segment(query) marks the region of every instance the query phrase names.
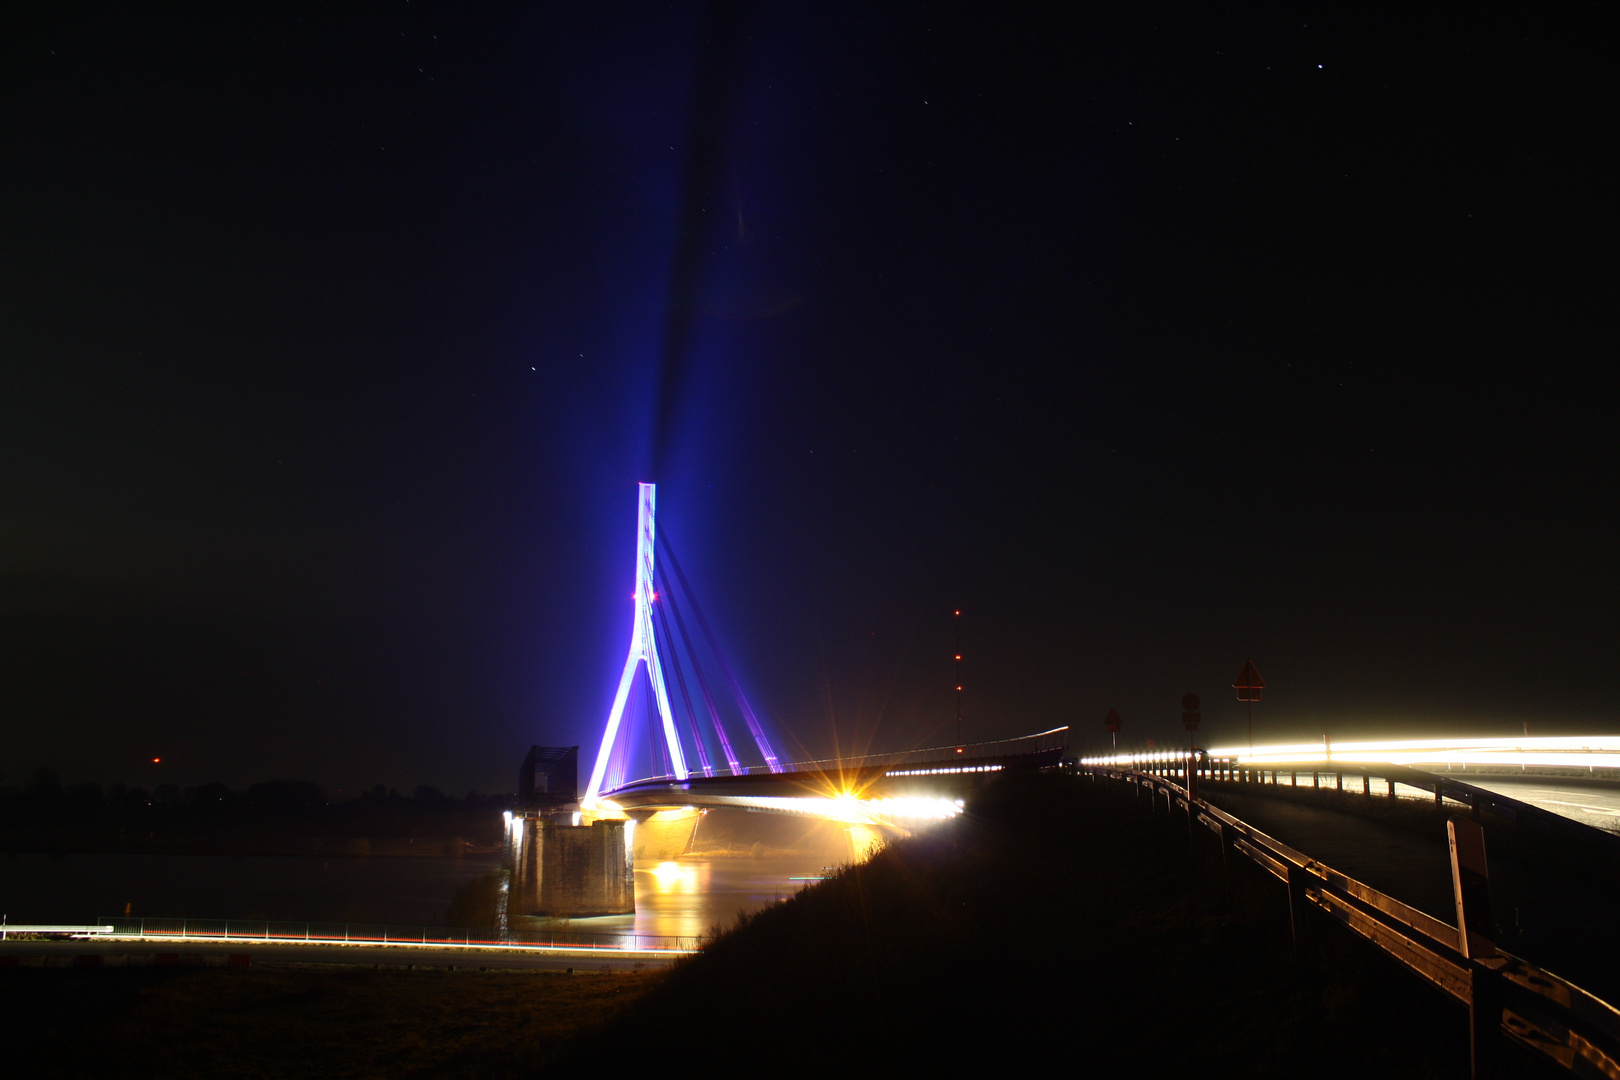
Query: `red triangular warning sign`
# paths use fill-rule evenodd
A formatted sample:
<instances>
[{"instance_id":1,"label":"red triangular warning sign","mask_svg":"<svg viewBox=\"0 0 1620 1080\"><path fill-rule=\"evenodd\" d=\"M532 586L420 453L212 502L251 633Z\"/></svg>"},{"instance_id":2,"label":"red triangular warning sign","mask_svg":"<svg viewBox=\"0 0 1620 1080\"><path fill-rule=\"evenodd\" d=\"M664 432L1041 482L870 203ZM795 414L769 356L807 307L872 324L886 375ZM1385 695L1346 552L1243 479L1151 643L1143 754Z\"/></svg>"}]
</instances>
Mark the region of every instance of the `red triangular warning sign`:
<instances>
[{"instance_id":1,"label":"red triangular warning sign","mask_svg":"<svg viewBox=\"0 0 1620 1080\"><path fill-rule=\"evenodd\" d=\"M1251 660L1247 660L1237 679L1233 685L1237 692L1237 700L1242 701L1256 702L1261 700L1261 693L1266 685Z\"/></svg>"}]
</instances>

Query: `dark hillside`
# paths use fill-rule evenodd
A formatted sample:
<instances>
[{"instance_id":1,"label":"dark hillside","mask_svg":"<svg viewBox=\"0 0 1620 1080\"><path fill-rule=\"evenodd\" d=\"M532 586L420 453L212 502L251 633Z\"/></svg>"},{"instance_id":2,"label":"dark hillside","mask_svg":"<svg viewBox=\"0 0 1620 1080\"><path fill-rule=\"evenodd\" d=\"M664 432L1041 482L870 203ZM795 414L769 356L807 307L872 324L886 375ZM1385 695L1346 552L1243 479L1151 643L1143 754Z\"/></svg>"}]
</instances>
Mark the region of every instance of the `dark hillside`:
<instances>
[{"instance_id":1,"label":"dark hillside","mask_svg":"<svg viewBox=\"0 0 1620 1080\"><path fill-rule=\"evenodd\" d=\"M1282 886L1247 870L1224 877L1217 866L1190 859L1185 825L1150 816L1126 797L1066 776L1030 776L991 787L956 824L890 848L818 887L742 922L619 1018L604 1044L583 1049L582 1063L608 1046L691 1046L779 1069L819 1071L859 1062L863 1071L1047 1064L1054 1049L1102 1075L1297 1077L1306 1061L1312 1075L1462 1076L1468 1073L1465 1012L1348 935L1324 923L1310 959L1293 959Z\"/></svg>"}]
</instances>

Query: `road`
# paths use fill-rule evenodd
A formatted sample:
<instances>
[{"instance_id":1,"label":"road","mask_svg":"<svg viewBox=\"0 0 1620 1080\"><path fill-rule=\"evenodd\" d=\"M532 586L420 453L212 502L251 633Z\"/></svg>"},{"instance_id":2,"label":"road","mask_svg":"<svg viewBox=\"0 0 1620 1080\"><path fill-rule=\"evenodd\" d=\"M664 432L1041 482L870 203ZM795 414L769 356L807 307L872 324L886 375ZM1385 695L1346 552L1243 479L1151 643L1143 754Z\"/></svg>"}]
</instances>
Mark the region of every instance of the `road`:
<instances>
[{"instance_id":1,"label":"road","mask_svg":"<svg viewBox=\"0 0 1620 1080\"><path fill-rule=\"evenodd\" d=\"M14 957L19 965L30 966L41 961L51 966L73 966L76 956L100 956L103 966L151 966L159 954L179 955L181 966L223 966L230 954L248 954L253 964L330 964L423 970L572 972L577 973L647 971L669 967L676 958L651 954L598 951L541 952L536 950L460 949L435 946L278 943L239 941L213 943L144 941L128 939L94 939L88 940L0 941L0 964Z\"/></svg>"},{"instance_id":2,"label":"road","mask_svg":"<svg viewBox=\"0 0 1620 1080\"><path fill-rule=\"evenodd\" d=\"M1521 779L1509 776L1484 775L1463 773L1440 773L1451 778L1534 805L1609 832L1620 833L1620 790L1611 785L1588 784L1551 777L1528 777Z\"/></svg>"}]
</instances>

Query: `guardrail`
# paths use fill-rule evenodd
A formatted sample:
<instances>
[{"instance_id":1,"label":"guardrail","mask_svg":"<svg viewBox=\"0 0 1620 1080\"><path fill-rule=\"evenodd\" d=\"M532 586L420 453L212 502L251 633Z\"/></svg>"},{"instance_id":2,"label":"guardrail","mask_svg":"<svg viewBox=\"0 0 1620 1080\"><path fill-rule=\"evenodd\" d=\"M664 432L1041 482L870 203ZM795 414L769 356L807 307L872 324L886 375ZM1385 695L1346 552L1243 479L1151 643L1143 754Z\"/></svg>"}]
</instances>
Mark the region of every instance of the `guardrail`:
<instances>
[{"instance_id":1,"label":"guardrail","mask_svg":"<svg viewBox=\"0 0 1620 1080\"><path fill-rule=\"evenodd\" d=\"M1324 738L1320 741L1265 744L1245 746L1217 745L1204 748L1213 756L1238 759L1259 766L1313 761L1330 766L1337 762L1392 763L1435 771L1448 771L1455 767L1469 773L1483 769L1498 774L1580 776L1620 780L1620 735L1528 736L1465 736L1453 734L1444 738L1365 740ZM1129 768L1163 753L1130 751L1086 760L1087 764Z\"/></svg>"},{"instance_id":2,"label":"guardrail","mask_svg":"<svg viewBox=\"0 0 1620 1080\"><path fill-rule=\"evenodd\" d=\"M114 927L109 925L24 924L12 924L0 922L0 941L7 940L9 935L13 934L88 937L113 933Z\"/></svg>"},{"instance_id":3,"label":"guardrail","mask_svg":"<svg viewBox=\"0 0 1620 1080\"><path fill-rule=\"evenodd\" d=\"M1308 912L1314 907L1373 944L1469 1009L1474 1076L1492 1076L1498 1042L1503 1035L1583 1076L1620 1078L1620 1010L1573 984L1486 943L1471 924L1466 938L1460 930L1309 857L1212 805L1165 776L1110 767L1082 765L1077 770L1095 781L1113 781L1133 786L1138 795L1147 794L1156 813L1161 800L1167 813L1185 810L1189 829L1201 824L1218 837L1223 865L1243 856L1285 883L1295 947L1299 951L1309 938ZM1474 887L1464 879L1456 891L1460 899Z\"/></svg>"},{"instance_id":4,"label":"guardrail","mask_svg":"<svg viewBox=\"0 0 1620 1080\"><path fill-rule=\"evenodd\" d=\"M843 759L823 759L782 765L785 771L823 771L841 769L847 770L952 761L1047 754L1067 748L1068 725L1030 735L1002 740L945 746Z\"/></svg>"},{"instance_id":5,"label":"guardrail","mask_svg":"<svg viewBox=\"0 0 1620 1080\"><path fill-rule=\"evenodd\" d=\"M566 931L515 931L492 937L490 931L476 929L367 924L165 918L116 918L104 919L106 934L113 937L186 942L237 941L296 944L422 946L480 949L552 951L691 953L702 947L702 938L629 934L601 934Z\"/></svg>"}]
</instances>

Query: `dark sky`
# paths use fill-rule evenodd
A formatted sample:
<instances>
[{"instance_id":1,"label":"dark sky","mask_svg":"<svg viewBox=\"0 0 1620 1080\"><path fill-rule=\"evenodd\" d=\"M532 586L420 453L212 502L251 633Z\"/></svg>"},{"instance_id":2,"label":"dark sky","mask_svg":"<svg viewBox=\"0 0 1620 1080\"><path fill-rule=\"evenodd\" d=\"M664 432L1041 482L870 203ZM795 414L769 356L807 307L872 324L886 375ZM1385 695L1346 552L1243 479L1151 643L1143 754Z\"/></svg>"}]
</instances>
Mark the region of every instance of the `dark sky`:
<instances>
[{"instance_id":1,"label":"dark sky","mask_svg":"<svg viewBox=\"0 0 1620 1080\"><path fill-rule=\"evenodd\" d=\"M1249 655L1272 686L1255 719L1260 736L1615 731L1614 271L1612 63L1601 51L1603 8L1478 5L1458 15L1352 5L1108 5L1030 9L921 4L385 4L13 5L0 20L0 698L4 784L46 765L70 780L199 783L303 776L345 791L374 783L506 790L529 743L583 744L588 767L628 644L637 481L658 482L660 519L753 702L789 756L953 741L952 610L960 607L968 739L1076 725L1075 746L1103 746L1103 714L1118 707L1128 740L1180 738L1179 696L1203 694L1206 740L1237 738L1244 719L1229 685Z\"/></svg>"}]
</instances>

